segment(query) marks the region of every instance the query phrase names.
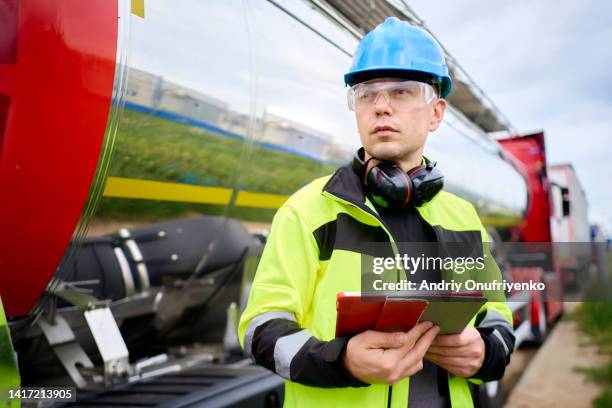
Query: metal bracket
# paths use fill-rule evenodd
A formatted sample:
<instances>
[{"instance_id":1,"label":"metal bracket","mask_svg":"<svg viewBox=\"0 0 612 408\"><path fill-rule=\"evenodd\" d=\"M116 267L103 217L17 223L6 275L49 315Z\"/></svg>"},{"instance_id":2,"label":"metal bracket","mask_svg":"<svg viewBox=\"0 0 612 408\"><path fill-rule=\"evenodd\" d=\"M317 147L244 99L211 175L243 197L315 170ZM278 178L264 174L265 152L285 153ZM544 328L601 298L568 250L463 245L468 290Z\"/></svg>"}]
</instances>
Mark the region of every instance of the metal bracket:
<instances>
[{"instance_id":1,"label":"metal bracket","mask_svg":"<svg viewBox=\"0 0 612 408\"><path fill-rule=\"evenodd\" d=\"M104 383L110 385L116 377L128 377L132 370L129 363L129 352L109 307L109 301L101 301L91 295L65 285L55 292L55 295L83 310L83 314L104 363ZM83 387L88 384L76 368L76 363L80 363L85 367L93 367L92 363L76 340L74 333L67 323L60 315L56 313L54 326L41 317L39 324L47 339L71 377L77 386Z\"/></svg>"},{"instance_id":2,"label":"metal bracket","mask_svg":"<svg viewBox=\"0 0 612 408\"><path fill-rule=\"evenodd\" d=\"M54 293L54 295L83 310L87 310L99 308L104 308L108 307L109 301L101 301L89 294L75 288L67 284L61 284Z\"/></svg>"},{"instance_id":3,"label":"metal bracket","mask_svg":"<svg viewBox=\"0 0 612 408\"><path fill-rule=\"evenodd\" d=\"M228 307L226 313L226 327L223 340L224 350L228 353L232 353L241 352L241 348L238 339L237 329L238 325L238 310L236 302L232 302Z\"/></svg>"},{"instance_id":4,"label":"metal bracket","mask_svg":"<svg viewBox=\"0 0 612 408\"><path fill-rule=\"evenodd\" d=\"M121 377L126 377L130 375L129 353L125 343L114 318L109 308L105 307L85 311L84 315L102 358L104 362L104 375L106 384L110 384L114 378Z\"/></svg>"},{"instance_id":5,"label":"metal bracket","mask_svg":"<svg viewBox=\"0 0 612 408\"><path fill-rule=\"evenodd\" d=\"M49 323L43 315L37 321L37 323L58 358L77 387L82 388L86 387L88 383L79 370L77 365L87 368L93 368L93 364L76 339L73 331L61 315L57 314L54 316L55 324ZM94 375L92 378L94 383L103 381L103 377Z\"/></svg>"}]
</instances>

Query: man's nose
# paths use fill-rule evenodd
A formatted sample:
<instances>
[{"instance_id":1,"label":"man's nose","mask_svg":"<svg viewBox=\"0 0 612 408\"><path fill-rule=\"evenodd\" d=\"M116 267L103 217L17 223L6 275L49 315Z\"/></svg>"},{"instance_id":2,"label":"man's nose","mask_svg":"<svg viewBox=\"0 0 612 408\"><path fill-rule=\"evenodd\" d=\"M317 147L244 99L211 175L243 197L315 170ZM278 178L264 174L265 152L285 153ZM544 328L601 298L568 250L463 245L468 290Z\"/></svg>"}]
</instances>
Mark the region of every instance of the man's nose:
<instances>
[{"instance_id":1,"label":"man's nose","mask_svg":"<svg viewBox=\"0 0 612 408\"><path fill-rule=\"evenodd\" d=\"M379 92L376 96L375 100L374 101L374 105L376 114L390 113L392 112L392 108L389 102L388 97L385 92Z\"/></svg>"}]
</instances>

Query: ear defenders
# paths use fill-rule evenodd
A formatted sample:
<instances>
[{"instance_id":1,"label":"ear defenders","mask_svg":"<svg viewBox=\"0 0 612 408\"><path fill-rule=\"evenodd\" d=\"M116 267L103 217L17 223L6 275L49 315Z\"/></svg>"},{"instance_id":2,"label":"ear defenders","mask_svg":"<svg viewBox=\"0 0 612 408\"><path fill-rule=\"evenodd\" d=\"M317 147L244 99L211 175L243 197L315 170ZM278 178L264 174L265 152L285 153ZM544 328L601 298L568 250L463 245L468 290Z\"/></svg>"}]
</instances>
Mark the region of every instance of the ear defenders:
<instances>
[{"instance_id":1,"label":"ear defenders","mask_svg":"<svg viewBox=\"0 0 612 408\"><path fill-rule=\"evenodd\" d=\"M443 187L443 175L440 170L436 168L436 162L431 162L426 158L424 164L415 167L406 172L392 162L382 161L370 169L366 175L368 161L364 161L365 153L364 148L359 148L354 157L352 167L361 179L362 183L366 180L368 184L364 186L375 202L381 207L401 209L411 206L420 206L430 201Z\"/></svg>"}]
</instances>

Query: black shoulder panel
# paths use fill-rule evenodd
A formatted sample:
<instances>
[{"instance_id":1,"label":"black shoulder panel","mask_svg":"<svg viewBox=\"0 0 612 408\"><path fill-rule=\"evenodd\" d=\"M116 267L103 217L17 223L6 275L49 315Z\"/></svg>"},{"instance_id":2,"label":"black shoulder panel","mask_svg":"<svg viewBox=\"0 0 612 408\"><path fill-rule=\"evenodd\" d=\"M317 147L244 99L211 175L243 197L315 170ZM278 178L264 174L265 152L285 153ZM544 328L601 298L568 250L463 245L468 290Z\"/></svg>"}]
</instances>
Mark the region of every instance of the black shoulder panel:
<instances>
[{"instance_id":1,"label":"black shoulder panel","mask_svg":"<svg viewBox=\"0 0 612 408\"><path fill-rule=\"evenodd\" d=\"M338 249L369 254L375 256L381 256L381 253L374 253L373 249L364 244L376 242L389 242L389 237L382 227L363 224L347 214L343 213L339 213L336 220L327 223L316 229L313 233L318 244L320 253L319 258L321 261L329 260L334 249ZM391 247L389 250L392 256Z\"/></svg>"}]
</instances>

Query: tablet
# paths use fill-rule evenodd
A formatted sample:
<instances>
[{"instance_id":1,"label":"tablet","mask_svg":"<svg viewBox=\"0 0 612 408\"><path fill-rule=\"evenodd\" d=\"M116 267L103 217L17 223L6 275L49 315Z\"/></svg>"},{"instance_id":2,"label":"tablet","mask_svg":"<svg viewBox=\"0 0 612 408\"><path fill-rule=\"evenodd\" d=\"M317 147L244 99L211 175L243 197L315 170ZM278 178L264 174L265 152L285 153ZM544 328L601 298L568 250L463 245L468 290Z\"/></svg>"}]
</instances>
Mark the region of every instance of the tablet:
<instances>
[{"instance_id":1,"label":"tablet","mask_svg":"<svg viewBox=\"0 0 612 408\"><path fill-rule=\"evenodd\" d=\"M456 297L440 297L436 299L430 297L428 306L420 317L419 321L430 321L440 327L440 335L461 333L487 300L482 297L458 296Z\"/></svg>"}]
</instances>

